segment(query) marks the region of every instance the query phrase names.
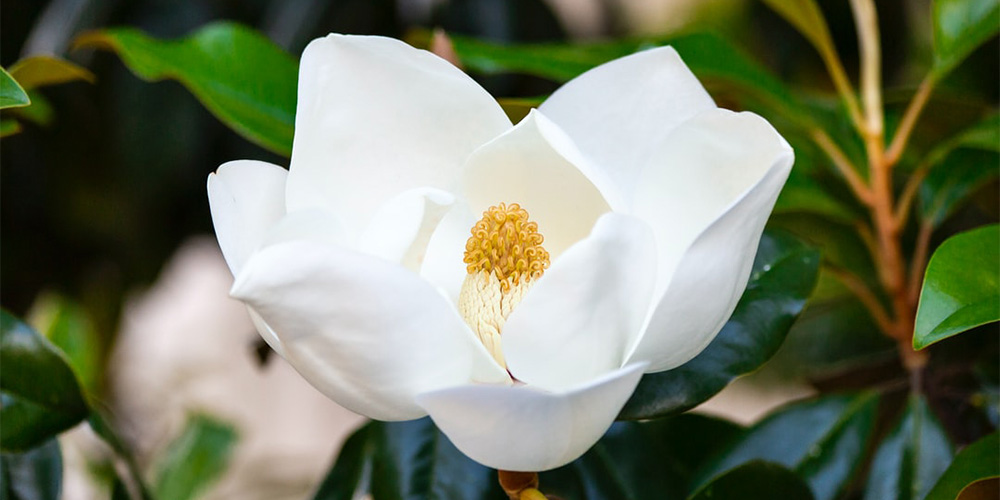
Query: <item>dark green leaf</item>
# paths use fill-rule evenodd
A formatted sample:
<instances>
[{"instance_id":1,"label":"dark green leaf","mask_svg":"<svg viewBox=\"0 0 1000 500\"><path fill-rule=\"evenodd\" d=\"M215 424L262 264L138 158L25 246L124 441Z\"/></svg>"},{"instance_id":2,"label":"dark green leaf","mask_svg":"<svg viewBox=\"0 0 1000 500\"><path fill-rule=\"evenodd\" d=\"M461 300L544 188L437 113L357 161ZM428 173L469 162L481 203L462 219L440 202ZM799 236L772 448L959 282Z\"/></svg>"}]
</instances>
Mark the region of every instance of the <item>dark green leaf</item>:
<instances>
[{"instance_id":1,"label":"dark green leaf","mask_svg":"<svg viewBox=\"0 0 1000 500\"><path fill-rule=\"evenodd\" d=\"M966 447L961 451L931 490L925 500L954 500L964 488L977 481L1000 476L1000 435L995 432Z\"/></svg>"},{"instance_id":2,"label":"dark green leaf","mask_svg":"<svg viewBox=\"0 0 1000 500\"><path fill-rule=\"evenodd\" d=\"M19 133L22 129L20 124L16 120L10 119L0 119L0 138L5 137Z\"/></svg>"},{"instance_id":3,"label":"dark green leaf","mask_svg":"<svg viewBox=\"0 0 1000 500\"><path fill-rule=\"evenodd\" d=\"M28 94L32 104L24 107L14 108L9 111L10 114L22 119L39 125L46 126L52 123L55 113L50 102L37 90L29 90Z\"/></svg>"},{"instance_id":4,"label":"dark green leaf","mask_svg":"<svg viewBox=\"0 0 1000 500\"><path fill-rule=\"evenodd\" d=\"M991 225L959 234L948 239L934 252L927 267L917 313L913 344L915 349L921 349L931 344L980 325L1000 320L1000 225Z\"/></svg>"},{"instance_id":5,"label":"dark green leaf","mask_svg":"<svg viewBox=\"0 0 1000 500\"><path fill-rule=\"evenodd\" d=\"M932 15L935 58L934 71L939 77L949 71L966 57L977 47L996 34L1000 26L1000 0L934 0L932 4Z\"/></svg>"},{"instance_id":6,"label":"dark green leaf","mask_svg":"<svg viewBox=\"0 0 1000 500\"><path fill-rule=\"evenodd\" d=\"M940 424L930 411L922 396L912 396L899 422L888 437L881 443L872 462L866 487L865 500L916 500L924 498L934 484L941 476L953 458L952 446Z\"/></svg>"},{"instance_id":7,"label":"dark green leaf","mask_svg":"<svg viewBox=\"0 0 1000 500\"><path fill-rule=\"evenodd\" d=\"M169 447L159 466L154 496L159 500L188 500L194 498L208 486L224 473L228 465L232 450L237 440L236 432L231 426L203 415L195 415L190 417L183 432Z\"/></svg>"},{"instance_id":8,"label":"dark green leaf","mask_svg":"<svg viewBox=\"0 0 1000 500\"><path fill-rule=\"evenodd\" d=\"M696 492L690 499L695 500L753 500L757 499L808 500L813 498L807 485L793 472L777 464L761 461L753 461L726 472Z\"/></svg>"},{"instance_id":9,"label":"dark green leaf","mask_svg":"<svg viewBox=\"0 0 1000 500\"><path fill-rule=\"evenodd\" d=\"M220 22L207 25L186 38L166 41L153 39L135 29L119 28L87 33L77 38L76 47L93 47L115 51L136 75L148 81L174 79L183 84L220 120L249 140L282 155L290 155L293 135L296 94L297 68L294 60L269 40L251 29L234 23Z\"/></svg>"},{"instance_id":10,"label":"dark green leaf","mask_svg":"<svg viewBox=\"0 0 1000 500\"><path fill-rule=\"evenodd\" d=\"M962 148L950 152L941 162L931 169L921 185L919 195L920 218L938 226L979 189L1000 175L1000 157L997 152L978 149Z\"/></svg>"},{"instance_id":11,"label":"dark green leaf","mask_svg":"<svg viewBox=\"0 0 1000 500\"><path fill-rule=\"evenodd\" d=\"M59 500L61 490L63 466L59 442L55 439L51 439L44 444L22 453L0 453L0 489L2 497L23 500Z\"/></svg>"},{"instance_id":12,"label":"dark green leaf","mask_svg":"<svg viewBox=\"0 0 1000 500\"><path fill-rule=\"evenodd\" d=\"M66 60L50 56L37 55L21 59L10 68L10 74L21 86L26 91L42 86L53 85L81 80L92 83L97 79L90 71Z\"/></svg>"},{"instance_id":13,"label":"dark green leaf","mask_svg":"<svg viewBox=\"0 0 1000 500\"><path fill-rule=\"evenodd\" d=\"M697 484L704 484L711 478L740 465L756 460L778 463L794 471L808 483L816 500L829 500L836 498L850 480L861 461L874 424L878 402L876 395L867 393L858 395L837 395L793 404L774 412L750 429L698 474Z\"/></svg>"},{"instance_id":14,"label":"dark green leaf","mask_svg":"<svg viewBox=\"0 0 1000 500\"><path fill-rule=\"evenodd\" d=\"M314 500L353 500L357 491L369 491L369 483L364 481L365 470L371 470L371 462L374 450L374 442L371 437L375 423L369 423L362 427L351 435L345 442L340 451L335 463L315 494Z\"/></svg>"},{"instance_id":15,"label":"dark green leaf","mask_svg":"<svg viewBox=\"0 0 1000 500\"><path fill-rule=\"evenodd\" d=\"M685 498L695 470L712 455L742 432L739 426L730 422L694 414L684 414L673 417L643 422L616 422L599 442L581 458L566 466L540 475L542 492L566 498L586 498L590 500L612 500L623 498L634 500L668 500Z\"/></svg>"},{"instance_id":16,"label":"dark green leaf","mask_svg":"<svg viewBox=\"0 0 1000 500\"><path fill-rule=\"evenodd\" d=\"M792 170L781 192L773 210L775 214L790 213L814 213L839 222L852 222L859 218L841 202L829 194L826 187L811 176L797 164Z\"/></svg>"},{"instance_id":17,"label":"dark green leaf","mask_svg":"<svg viewBox=\"0 0 1000 500\"><path fill-rule=\"evenodd\" d=\"M818 253L788 235L776 232L766 232L760 243L749 283L733 315L710 345L696 357L684 365L669 371L644 375L636 390L619 415L619 419L644 419L678 413L690 409L717 393L736 377L756 369L769 359L777 350L806 301L816 282L819 260Z\"/></svg>"},{"instance_id":18,"label":"dark green leaf","mask_svg":"<svg viewBox=\"0 0 1000 500\"><path fill-rule=\"evenodd\" d=\"M31 324L66 355L71 366L85 389L93 395L97 392L102 377L101 368L100 337L91 319L82 307L66 298L55 293L47 293L39 296L32 308L28 319Z\"/></svg>"},{"instance_id":19,"label":"dark green leaf","mask_svg":"<svg viewBox=\"0 0 1000 500\"><path fill-rule=\"evenodd\" d=\"M0 109L30 105L30 101L24 89L18 83L4 68L0 68Z\"/></svg>"},{"instance_id":20,"label":"dark green leaf","mask_svg":"<svg viewBox=\"0 0 1000 500\"><path fill-rule=\"evenodd\" d=\"M824 58L837 53L827 24L822 12L814 0L762 0L768 6L796 28L816 49Z\"/></svg>"},{"instance_id":21,"label":"dark green leaf","mask_svg":"<svg viewBox=\"0 0 1000 500\"><path fill-rule=\"evenodd\" d=\"M62 353L54 346L24 323L5 311L0 311L0 398L0 419L4 423L0 429L0 447L4 451L23 451L34 447L82 421L87 416L88 408L76 377Z\"/></svg>"}]
</instances>

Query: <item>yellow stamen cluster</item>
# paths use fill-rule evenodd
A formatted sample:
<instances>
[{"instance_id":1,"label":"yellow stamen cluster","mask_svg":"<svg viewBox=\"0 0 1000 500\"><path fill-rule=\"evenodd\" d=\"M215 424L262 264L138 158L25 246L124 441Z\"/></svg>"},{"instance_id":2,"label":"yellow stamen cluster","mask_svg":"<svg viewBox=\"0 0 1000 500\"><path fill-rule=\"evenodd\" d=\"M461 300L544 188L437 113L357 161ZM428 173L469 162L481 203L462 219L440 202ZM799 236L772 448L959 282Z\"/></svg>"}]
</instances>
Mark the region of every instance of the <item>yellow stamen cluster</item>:
<instances>
[{"instance_id":1,"label":"yellow stamen cluster","mask_svg":"<svg viewBox=\"0 0 1000 500\"><path fill-rule=\"evenodd\" d=\"M482 217L471 229L472 236L467 240L463 262L467 264L467 270L470 275L483 271L494 274L500 283L501 291L505 293L514 285L540 278L550 263L549 254L542 246L544 239L538 232L537 222L529 221L527 212L516 203L508 205L501 203L496 206L492 206L484 212Z\"/></svg>"}]
</instances>

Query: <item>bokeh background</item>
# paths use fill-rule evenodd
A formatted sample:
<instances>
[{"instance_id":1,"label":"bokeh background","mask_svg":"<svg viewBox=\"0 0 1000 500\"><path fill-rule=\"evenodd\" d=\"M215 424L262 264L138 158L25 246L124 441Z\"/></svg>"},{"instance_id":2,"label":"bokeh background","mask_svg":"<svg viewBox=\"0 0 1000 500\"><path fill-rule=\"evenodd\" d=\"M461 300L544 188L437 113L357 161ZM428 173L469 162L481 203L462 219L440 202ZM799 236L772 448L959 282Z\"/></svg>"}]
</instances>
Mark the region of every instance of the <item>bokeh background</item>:
<instances>
[{"instance_id":1,"label":"bokeh background","mask_svg":"<svg viewBox=\"0 0 1000 500\"><path fill-rule=\"evenodd\" d=\"M159 38L178 38L214 20L233 20L258 29L296 58L311 39L333 32L386 35L403 39L416 28L435 28L499 42L590 40L710 31L734 42L785 80L802 89L829 90L829 79L817 54L791 26L759 2L747 0L271 0L4 0L0 6L0 63L6 68L27 55L52 54L70 59L93 72L97 81L69 83L40 90L53 112L48 124L25 123L22 132L0 140L0 299L4 308L36 322L53 321L57 311L87 325L86 349L94 366L88 385L125 423L124 435L135 444L142 466L151 468L193 415L205 413L235 427L239 449L228 476L208 493L213 498L303 498L333 461L338 444L361 420L321 397L259 343L241 307L225 296L231 279L215 247L205 189L206 176L227 160L249 158L287 165L286 160L248 142L220 123L177 82L145 83L131 74L113 53L72 49L75 37L88 30L119 26L133 26ZM929 0L886 0L878 2L884 53L883 70L888 105L904 105L931 61ZM746 423L774 405L812 390L796 379L794 352L703 408ZM962 114L963 106L994 106L1000 99L1000 53L995 39L979 49L941 85L933 104ZM63 450L68 464L85 472L67 477L66 498L88 498L105 488L109 464L92 438L71 435ZM857 41L848 1L820 1L851 79L857 80ZM526 75L476 77L496 97L535 97L552 92L556 84ZM971 226L996 215L996 184L991 184L957 220ZM891 346L876 337L861 351L894 359ZM796 346L795 330L787 343Z\"/></svg>"}]
</instances>

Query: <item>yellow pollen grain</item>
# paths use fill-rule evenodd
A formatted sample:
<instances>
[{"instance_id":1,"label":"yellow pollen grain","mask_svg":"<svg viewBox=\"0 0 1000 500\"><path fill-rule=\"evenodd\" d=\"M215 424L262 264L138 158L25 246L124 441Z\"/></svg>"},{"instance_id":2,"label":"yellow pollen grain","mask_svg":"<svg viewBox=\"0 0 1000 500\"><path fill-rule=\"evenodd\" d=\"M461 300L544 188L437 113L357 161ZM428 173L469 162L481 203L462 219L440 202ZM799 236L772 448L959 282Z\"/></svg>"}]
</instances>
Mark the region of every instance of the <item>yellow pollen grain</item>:
<instances>
[{"instance_id":1,"label":"yellow pollen grain","mask_svg":"<svg viewBox=\"0 0 1000 500\"><path fill-rule=\"evenodd\" d=\"M538 231L537 223L529 220L528 212L515 203L509 204L501 203L486 209L481 219L471 228L471 236L467 241L463 262L467 265L467 273L472 275L482 271L493 274L499 280L502 292L506 293L510 291L511 286L540 278L550 263L549 254L542 245L544 238Z\"/></svg>"}]
</instances>

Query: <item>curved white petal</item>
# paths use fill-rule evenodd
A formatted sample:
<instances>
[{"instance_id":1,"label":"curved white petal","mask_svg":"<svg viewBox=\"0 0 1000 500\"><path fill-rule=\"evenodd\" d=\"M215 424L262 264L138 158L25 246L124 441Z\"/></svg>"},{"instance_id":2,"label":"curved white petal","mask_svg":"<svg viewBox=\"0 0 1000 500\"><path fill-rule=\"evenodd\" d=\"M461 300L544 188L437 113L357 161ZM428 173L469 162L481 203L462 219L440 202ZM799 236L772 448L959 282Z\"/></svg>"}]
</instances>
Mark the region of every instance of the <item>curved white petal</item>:
<instances>
[{"instance_id":1,"label":"curved white petal","mask_svg":"<svg viewBox=\"0 0 1000 500\"><path fill-rule=\"evenodd\" d=\"M662 47L644 51L603 64L568 82L544 102L539 109L563 129L580 147L583 152L609 173L620 188L623 195L629 200L638 180L639 172L652 145L657 143L679 125L700 112L716 107L713 101L673 48Z\"/></svg>"},{"instance_id":2,"label":"curved white petal","mask_svg":"<svg viewBox=\"0 0 1000 500\"><path fill-rule=\"evenodd\" d=\"M672 276L669 287L654 309L646 330L630 356L630 362L648 361L650 373L680 366L701 352L714 338L731 315L747 284L761 234L779 193L790 171L793 160L790 148L776 157L764 177L701 234L687 250Z\"/></svg>"},{"instance_id":3,"label":"curved white petal","mask_svg":"<svg viewBox=\"0 0 1000 500\"><path fill-rule=\"evenodd\" d=\"M451 299L453 304L457 304L462 283L467 274L467 267L463 260L466 242L471 235L471 229L477 219L463 200L457 200L438 225L427 246L420 273L423 277L438 287L445 295Z\"/></svg>"},{"instance_id":4,"label":"curved white petal","mask_svg":"<svg viewBox=\"0 0 1000 500\"><path fill-rule=\"evenodd\" d=\"M371 221L358 240L357 247L360 251L383 258L391 262L399 263L418 273L423 262L427 245L438 224L448 211L454 201L454 196L447 192L430 188L416 188L404 192L391 199L376 211Z\"/></svg>"},{"instance_id":5,"label":"curved white petal","mask_svg":"<svg viewBox=\"0 0 1000 500\"><path fill-rule=\"evenodd\" d=\"M502 202L520 204L538 224L539 231L544 237L544 246L554 258L571 245L587 236L599 216L611 210L617 197L610 182L604 182L599 171L592 167L567 136L539 112L533 110L516 127L475 151L469 159L462 178L462 187L471 211L478 216L490 207Z\"/></svg>"},{"instance_id":6,"label":"curved white petal","mask_svg":"<svg viewBox=\"0 0 1000 500\"><path fill-rule=\"evenodd\" d=\"M632 393L643 372L644 365L637 362L565 393L551 393L527 386L494 386L474 385L452 388L418 395L417 400L424 407L436 424L463 453L482 464L499 470L520 471L543 471L561 466L579 457L603 435Z\"/></svg>"},{"instance_id":7,"label":"curved white petal","mask_svg":"<svg viewBox=\"0 0 1000 500\"><path fill-rule=\"evenodd\" d=\"M301 55L295 133L287 195L288 211L311 206L326 206L345 219L348 233L357 237L382 203L408 189L425 186L452 191L464 159L476 148L512 126L494 99L468 76L443 59L394 39L333 34L310 43Z\"/></svg>"},{"instance_id":8,"label":"curved white petal","mask_svg":"<svg viewBox=\"0 0 1000 500\"><path fill-rule=\"evenodd\" d=\"M666 289L675 270L694 240L711 224L760 181L776 163L786 162L791 166L792 152L783 138L762 118L752 113L737 113L723 109L713 109L702 113L685 123L659 144L641 174L640 182L635 194L633 213L650 224L656 237L658 256L657 286L655 295L660 296ZM743 252L743 248L727 244L733 252Z\"/></svg>"},{"instance_id":9,"label":"curved white petal","mask_svg":"<svg viewBox=\"0 0 1000 500\"><path fill-rule=\"evenodd\" d=\"M620 368L628 352L641 332L649 309L655 274L655 244L648 226L637 218L610 212L599 219L590 236L570 247L529 291L507 320L502 331L503 350L508 369L515 378L530 385L550 390L563 390Z\"/></svg>"},{"instance_id":10,"label":"curved white petal","mask_svg":"<svg viewBox=\"0 0 1000 500\"><path fill-rule=\"evenodd\" d=\"M415 394L476 381L490 383L510 382L506 372L497 365L450 305L432 286L405 268L368 255L338 247L307 241L295 241L264 248L255 254L238 277L231 294L254 308L277 333L283 344L286 358L301 374L322 392L352 411L381 420L403 420L421 417L425 413L414 401Z\"/></svg>"},{"instance_id":11,"label":"curved white petal","mask_svg":"<svg viewBox=\"0 0 1000 500\"><path fill-rule=\"evenodd\" d=\"M266 233L285 213L285 188L288 171L278 166L258 161L241 160L228 162L220 166L215 173L209 175L207 185L211 213L218 241L226 261L232 273L237 275L246 261L262 242Z\"/></svg>"},{"instance_id":12,"label":"curved white petal","mask_svg":"<svg viewBox=\"0 0 1000 500\"><path fill-rule=\"evenodd\" d=\"M338 217L328 210L317 208L308 208L289 213L275 222L265 234L259 246L261 248L277 244L301 240L305 240L330 244L344 244L346 240L342 224Z\"/></svg>"}]
</instances>

